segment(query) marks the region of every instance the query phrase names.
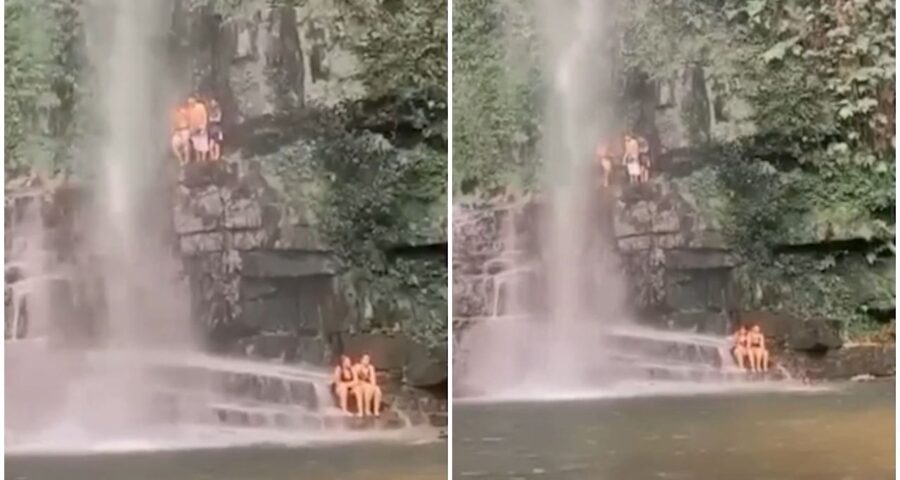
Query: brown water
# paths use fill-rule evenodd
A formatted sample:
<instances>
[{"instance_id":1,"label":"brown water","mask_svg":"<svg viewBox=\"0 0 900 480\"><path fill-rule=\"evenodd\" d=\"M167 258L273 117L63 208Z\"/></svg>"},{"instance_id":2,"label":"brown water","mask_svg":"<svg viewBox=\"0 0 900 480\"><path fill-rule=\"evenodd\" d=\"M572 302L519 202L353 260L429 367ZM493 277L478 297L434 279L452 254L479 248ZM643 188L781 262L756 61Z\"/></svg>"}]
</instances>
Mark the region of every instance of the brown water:
<instances>
[{"instance_id":1,"label":"brown water","mask_svg":"<svg viewBox=\"0 0 900 480\"><path fill-rule=\"evenodd\" d=\"M895 478L894 381L877 383L836 385L833 390L803 393L766 393L592 400L586 401L455 405L453 415L454 479L577 479L640 480L644 479L739 480L873 480Z\"/></svg>"},{"instance_id":2,"label":"brown water","mask_svg":"<svg viewBox=\"0 0 900 480\"><path fill-rule=\"evenodd\" d=\"M358 480L427 480L447 478L447 442L434 442L422 445L357 443L309 448L288 448L268 447L209 450L67 456L7 456L5 478L11 480L209 480L328 480L335 479Z\"/></svg>"}]
</instances>

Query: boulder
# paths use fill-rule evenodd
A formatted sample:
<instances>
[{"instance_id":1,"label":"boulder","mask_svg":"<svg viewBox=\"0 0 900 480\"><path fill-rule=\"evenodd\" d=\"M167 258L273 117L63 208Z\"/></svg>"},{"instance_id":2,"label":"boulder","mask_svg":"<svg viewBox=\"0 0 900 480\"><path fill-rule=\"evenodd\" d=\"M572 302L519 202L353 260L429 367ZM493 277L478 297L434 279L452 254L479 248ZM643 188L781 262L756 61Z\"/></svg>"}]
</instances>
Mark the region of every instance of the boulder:
<instances>
[{"instance_id":1,"label":"boulder","mask_svg":"<svg viewBox=\"0 0 900 480\"><path fill-rule=\"evenodd\" d=\"M241 253L242 275L249 277L260 277L273 278L286 277L291 278L321 275L335 275L337 271L337 266L331 255L321 252L285 251L279 250L254 250Z\"/></svg>"},{"instance_id":2,"label":"boulder","mask_svg":"<svg viewBox=\"0 0 900 480\"><path fill-rule=\"evenodd\" d=\"M347 335L343 340L343 353L351 357L355 362L364 354L369 354L372 362L378 370L401 370L405 367L411 342L405 335L370 334L358 334L356 335Z\"/></svg>"},{"instance_id":3,"label":"boulder","mask_svg":"<svg viewBox=\"0 0 900 480\"><path fill-rule=\"evenodd\" d=\"M355 362L362 354L369 354L373 363L379 371L388 371L403 372L403 377L408 385L418 387L431 387L447 380L447 370L446 353L441 356L440 352L432 352L420 344L401 334L394 335L380 334L359 334L346 336L343 341L343 352L351 357Z\"/></svg>"},{"instance_id":4,"label":"boulder","mask_svg":"<svg viewBox=\"0 0 900 480\"><path fill-rule=\"evenodd\" d=\"M845 380L854 378L887 377L894 376L896 367L895 346L891 345L868 344L848 346L818 354L812 355L807 352L788 353L777 360L795 374L817 380Z\"/></svg>"},{"instance_id":5,"label":"boulder","mask_svg":"<svg viewBox=\"0 0 900 480\"><path fill-rule=\"evenodd\" d=\"M788 338L788 344L789 348L799 351L819 352L837 349L841 347L843 343L840 332L840 323L832 321L831 322L821 319L808 319L808 320L794 323Z\"/></svg>"},{"instance_id":6,"label":"boulder","mask_svg":"<svg viewBox=\"0 0 900 480\"><path fill-rule=\"evenodd\" d=\"M423 346L415 342L410 342L404 377L407 384L414 387L432 387L446 381L448 377L448 368L446 352L432 352Z\"/></svg>"}]
</instances>

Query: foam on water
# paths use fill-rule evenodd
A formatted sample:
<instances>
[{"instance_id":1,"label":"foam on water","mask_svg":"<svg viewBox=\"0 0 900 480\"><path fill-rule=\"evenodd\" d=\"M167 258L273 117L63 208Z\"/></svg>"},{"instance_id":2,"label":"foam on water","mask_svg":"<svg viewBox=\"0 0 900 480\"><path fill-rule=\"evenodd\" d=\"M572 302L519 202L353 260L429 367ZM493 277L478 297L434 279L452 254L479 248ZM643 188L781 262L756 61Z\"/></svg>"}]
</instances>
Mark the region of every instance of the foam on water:
<instances>
[{"instance_id":1,"label":"foam on water","mask_svg":"<svg viewBox=\"0 0 900 480\"><path fill-rule=\"evenodd\" d=\"M6 445L6 455L18 456L35 455L82 455L145 452L257 447L266 446L289 447L304 447L357 442L394 442L408 444L420 444L438 441L432 429L424 427L379 431L356 431L348 430L337 432L281 431L269 429L235 428L207 426L200 425L162 428L119 437L99 437L75 427L68 428L60 424L55 430L47 431L44 436Z\"/></svg>"}]
</instances>

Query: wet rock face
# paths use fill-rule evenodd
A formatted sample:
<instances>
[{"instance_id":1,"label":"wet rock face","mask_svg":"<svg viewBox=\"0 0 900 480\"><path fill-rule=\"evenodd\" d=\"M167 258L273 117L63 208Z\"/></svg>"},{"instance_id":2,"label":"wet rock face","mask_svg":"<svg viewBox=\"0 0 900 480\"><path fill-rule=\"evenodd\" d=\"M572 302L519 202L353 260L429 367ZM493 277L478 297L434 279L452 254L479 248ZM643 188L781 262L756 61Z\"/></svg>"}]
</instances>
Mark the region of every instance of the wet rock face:
<instances>
[{"instance_id":1,"label":"wet rock face","mask_svg":"<svg viewBox=\"0 0 900 480\"><path fill-rule=\"evenodd\" d=\"M364 312L341 278L338 264L307 220L311 213L296 210L304 206L286 202L252 162L239 162L234 164L189 165L175 195L174 224L187 274L191 282L194 314L206 327L213 346L223 352L262 359L333 367L339 354L350 354L355 361L364 353L370 354L384 384L386 406L425 423L442 413L440 399L416 389L427 388L447 382L446 355L430 351L399 332L391 335L359 333Z\"/></svg>"},{"instance_id":2,"label":"wet rock face","mask_svg":"<svg viewBox=\"0 0 900 480\"><path fill-rule=\"evenodd\" d=\"M727 313L735 308L736 300L731 283L731 271L736 262L724 241L719 226L700 212L692 203L691 197L674 183L657 179L650 183L625 189L618 198L614 215L614 229L619 253L622 257L628 273L631 295L635 306L646 314L664 314L666 324L675 324L712 333L725 333L728 329ZM709 321L695 321L703 317Z\"/></svg>"},{"instance_id":3,"label":"wet rock face","mask_svg":"<svg viewBox=\"0 0 900 480\"><path fill-rule=\"evenodd\" d=\"M844 380L863 377L890 377L896 374L895 345L854 345L823 352L817 354L801 353L788 353L778 361L797 377L804 377L814 380Z\"/></svg>"},{"instance_id":4,"label":"wet rock face","mask_svg":"<svg viewBox=\"0 0 900 480\"><path fill-rule=\"evenodd\" d=\"M331 1L308 2L298 7L277 4L264 0L252 0L218 10L210 5L198 6L186 0L177 1L173 14L173 29L178 70L190 73L184 83L215 94L223 108L223 120L228 136L247 133L236 127L252 119L303 109L308 102L332 105L349 98L356 98L365 93L362 85L353 78L359 61L341 45L341 39L353 25L335 21L339 10Z\"/></svg>"},{"instance_id":5,"label":"wet rock face","mask_svg":"<svg viewBox=\"0 0 900 480\"><path fill-rule=\"evenodd\" d=\"M639 317L658 326L722 334L729 330L729 312L736 309L736 300L731 283L731 273L735 260L725 244L719 227L701 214L675 185L660 181L637 186L622 187L597 199L598 205L612 205L596 212L600 217L600 230L609 234L628 285L628 300ZM530 293L516 303L532 312L541 309L541 286L539 277L519 270L513 279L507 272L527 264L538 252L540 199L516 202L499 201L472 207L458 207L454 215L454 322L459 325L490 316L528 312L498 311L510 289Z\"/></svg>"}]
</instances>

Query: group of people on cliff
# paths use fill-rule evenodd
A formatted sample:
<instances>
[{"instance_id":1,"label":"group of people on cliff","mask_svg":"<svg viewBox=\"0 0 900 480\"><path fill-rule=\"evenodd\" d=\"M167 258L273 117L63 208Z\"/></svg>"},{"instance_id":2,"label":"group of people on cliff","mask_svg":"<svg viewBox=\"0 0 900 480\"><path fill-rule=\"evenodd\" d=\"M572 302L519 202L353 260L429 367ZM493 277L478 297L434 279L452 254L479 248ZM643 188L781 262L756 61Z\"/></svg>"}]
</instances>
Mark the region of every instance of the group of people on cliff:
<instances>
[{"instance_id":1,"label":"group of people on cliff","mask_svg":"<svg viewBox=\"0 0 900 480\"><path fill-rule=\"evenodd\" d=\"M597 145L595 152L595 162L600 172L600 182L603 187L609 187L610 185L616 157L620 157L620 163L627 173L629 184L645 183L649 181L651 161L649 144L645 138L630 132L611 141L602 139Z\"/></svg>"},{"instance_id":2,"label":"group of people on cliff","mask_svg":"<svg viewBox=\"0 0 900 480\"><path fill-rule=\"evenodd\" d=\"M192 95L187 98L186 103L177 106L174 111L172 125L172 138L171 145L179 164L184 165L191 162L204 162L208 160L219 160L221 156L221 148L223 140L222 121L222 111L215 98Z\"/></svg>"},{"instance_id":3,"label":"group of people on cliff","mask_svg":"<svg viewBox=\"0 0 900 480\"><path fill-rule=\"evenodd\" d=\"M769 365L769 353L766 347L765 337L759 325L755 325L748 329L746 325L741 325L732 337L732 353L737 364L740 369L752 372L767 372Z\"/></svg>"},{"instance_id":4,"label":"group of people on cliff","mask_svg":"<svg viewBox=\"0 0 900 480\"><path fill-rule=\"evenodd\" d=\"M339 365L335 368L333 376L333 388L338 400L338 405L344 413L351 414L348 403L349 397L353 396L356 402L356 417L363 417L370 416L379 417L381 412L382 391L377 382L376 372L369 355L365 353L355 365L349 356L341 355Z\"/></svg>"}]
</instances>

